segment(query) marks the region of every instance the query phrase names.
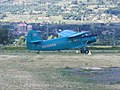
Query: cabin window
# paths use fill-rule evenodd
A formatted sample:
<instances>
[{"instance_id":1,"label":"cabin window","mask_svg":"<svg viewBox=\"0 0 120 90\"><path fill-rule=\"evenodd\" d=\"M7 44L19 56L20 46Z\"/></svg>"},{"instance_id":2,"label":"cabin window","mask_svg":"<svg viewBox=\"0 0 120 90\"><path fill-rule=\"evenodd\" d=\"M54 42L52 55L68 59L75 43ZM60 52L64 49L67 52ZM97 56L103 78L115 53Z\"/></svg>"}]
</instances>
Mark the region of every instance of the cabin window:
<instances>
[{"instance_id":1,"label":"cabin window","mask_svg":"<svg viewBox=\"0 0 120 90\"><path fill-rule=\"evenodd\" d=\"M80 37L84 37L88 36L88 34L84 34Z\"/></svg>"},{"instance_id":2,"label":"cabin window","mask_svg":"<svg viewBox=\"0 0 120 90\"><path fill-rule=\"evenodd\" d=\"M91 33L87 33L80 36L83 37L88 37L93 35Z\"/></svg>"}]
</instances>

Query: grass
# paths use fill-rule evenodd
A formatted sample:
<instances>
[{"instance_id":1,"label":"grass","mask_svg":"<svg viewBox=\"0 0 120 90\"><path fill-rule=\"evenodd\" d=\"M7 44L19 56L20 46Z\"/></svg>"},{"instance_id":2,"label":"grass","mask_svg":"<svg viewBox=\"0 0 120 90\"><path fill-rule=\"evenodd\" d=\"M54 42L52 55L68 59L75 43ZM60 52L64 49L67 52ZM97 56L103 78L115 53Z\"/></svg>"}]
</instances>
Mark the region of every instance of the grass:
<instances>
[{"instance_id":1,"label":"grass","mask_svg":"<svg viewBox=\"0 0 120 90\"><path fill-rule=\"evenodd\" d=\"M120 50L120 46L89 46L88 48L91 50ZM0 49L3 50L27 50L26 46L0 46Z\"/></svg>"},{"instance_id":2,"label":"grass","mask_svg":"<svg viewBox=\"0 0 120 90\"><path fill-rule=\"evenodd\" d=\"M9 54L14 54L19 53L17 54L26 53L35 53L36 55L37 51L32 51L28 50L25 46L0 46L0 53L2 54L6 53L4 54L8 53ZM91 54L104 53L112 53L110 54L115 53L113 54L117 53L120 53L120 46L89 46L88 49L93 53ZM65 54L70 55L76 55L76 50L64 50L60 51L40 51L40 54L52 54L50 53L55 54L67 55ZM87 66L87 63L86 64Z\"/></svg>"},{"instance_id":3,"label":"grass","mask_svg":"<svg viewBox=\"0 0 120 90\"><path fill-rule=\"evenodd\" d=\"M0 82L0 90L14 90L18 89L23 90L48 90L115 90L112 88L116 88L114 89L117 90L116 85L113 87L106 85L98 84L93 81L92 81L85 77L75 76L71 76L69 71L66 71L66 69L69 69L75 67L85 67L98 66L96 67L103 66L119 66L119 62L118 57L119 59L119 53L113 53L109 56L108 52L105 56L100 53L94 53L96 51L100 51L98 50L103 49L103 52L107 47L107 51L111 50L111 48L115 48L115 51L119 49L120 47L118 46L119 47L106 46L108 47L101 46L97 46L91 47L89 48L94 50L93 54L92 56L88 56L79 54L75 54L75 51L69 51L71 52L66 51L58 52L40 52L40 54L36 54L35 52L28 52L25 47L5 46L1 47L0 46L1 51L0 52Z\"/></svg>"},{"instance_id":4,"label":"grass","mask_svg":"<svg viewBox=\"0 0 120 90\"><path fill-rule=\"evenodd\" d=\"M55 52L51 53L45 52L39 54L26 52L27 53L22 53L18 52L14 54L10 53L5 54L5 53L0 54L0 82L0 90L17 90L15 89L24 90L113 90L113 88L109 87L108 86L108 85L97 84L91 81L84 77L75 76L71 76L69 72L65 70L67 69L75 67L80 67L91 66L92 63L92 66L100 66L96 63L99 63L101 67L103 64L107 66L111 62L113 65L116 63L111 61L116 61L118 60L113 60L109 61L109 63L104 63L110 58L107 56L95 56L97 55L89 56L84 55L69 53ZM104 58L104 61L102 62L98 59L102 59L100 58ZM90 59L96 59L95 62L92 60ZM120 57L118 56L114 56L118 58ZM88 63L87 65L84 63ZM111 59L114 58L113 56ZM117 90L116 87L115 90Z\"/></svg>"},{"instance_id":5,"label":"grass","mask_svg":"<svg viewBox=\"0 0 120 90\"><path fill-rule=\"evenodd\" d=\"M24 46L0 46L0 49L3 50L26 50L26 47Z\"/></svg>"}]
</instances>

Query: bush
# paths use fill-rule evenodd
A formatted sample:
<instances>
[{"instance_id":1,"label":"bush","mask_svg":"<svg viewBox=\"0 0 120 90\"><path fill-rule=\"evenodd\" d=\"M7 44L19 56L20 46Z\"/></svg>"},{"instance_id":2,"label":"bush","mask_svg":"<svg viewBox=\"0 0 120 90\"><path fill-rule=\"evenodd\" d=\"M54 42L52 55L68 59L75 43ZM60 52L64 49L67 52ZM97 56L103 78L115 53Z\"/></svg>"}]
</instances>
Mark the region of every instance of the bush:
<instances>
[{"instance_id":1,"label":"bush","mask_svg":"<svg viewBox=\"0 0 120 90\"><path fill-rule=\"evenodd\" d=\"M26 47L24 46L4 46L0 48L3 50L26 50Z\"/></svg>"},{"instance_id":2,"label":"bush","mask_svg":"<svg viewBox=\"0 0 120 90\"><path fill-rule=\"evenodd\" d=\"M87 48L91 49L89 50L120 50L120 46L91 46Z\"/></svg>"}]
</instances>

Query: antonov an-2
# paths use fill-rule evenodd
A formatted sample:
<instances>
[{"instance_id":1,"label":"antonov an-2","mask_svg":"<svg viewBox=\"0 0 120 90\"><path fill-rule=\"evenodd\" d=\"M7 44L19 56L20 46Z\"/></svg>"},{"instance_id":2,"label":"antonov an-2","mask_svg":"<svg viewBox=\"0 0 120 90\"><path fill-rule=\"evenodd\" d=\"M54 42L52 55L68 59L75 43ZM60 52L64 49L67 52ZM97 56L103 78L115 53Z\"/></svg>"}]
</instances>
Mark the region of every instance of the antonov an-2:
<instances>
[{"instance_id":1,"label":"antonov an-2","mask_svg":"<svg viewBox=\"0 0 120 90\"><path fill-rule=\"evenodd\" d=\"M59 34L61 37L49 40L42 40L41 36L34 30L30 30L28 33L27 38L27 48L30 50L35 50L39 52L40 51L52 51L59 50L57 51L61 50L76 49L80 49L81 53L83 53L88 54L89 52L89 50L85 47L88 46L92 43L96 42L96 35L94 34L89 34L91 33L87 31L79 32L80 33L69 30L65 30L59 33Z\"/></svg>"}]
</instances>

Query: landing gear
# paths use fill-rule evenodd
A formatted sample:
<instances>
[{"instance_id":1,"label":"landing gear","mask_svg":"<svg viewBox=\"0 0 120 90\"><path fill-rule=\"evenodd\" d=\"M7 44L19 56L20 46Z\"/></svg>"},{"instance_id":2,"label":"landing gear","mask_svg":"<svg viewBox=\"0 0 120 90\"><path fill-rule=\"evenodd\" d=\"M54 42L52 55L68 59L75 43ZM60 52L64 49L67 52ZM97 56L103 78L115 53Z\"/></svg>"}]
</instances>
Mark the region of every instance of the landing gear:
<instances>
[{"instance_id":1,"label":"landing gear","mask_svg":"<svg viewBox=\"0 0 120 90\"><path fill-rule=\"evenodd\" d=\"M87 54L89 53L89 50L85 50L84 53Z\"/></svg>"},{"instance_id":2,"label":"landing gear","mask_svg":"<svg viewBox=\"0 0 120 90\"><path fill-rule=\"evenodd\" d=\"M81 49L81 53L83 53L88 54L89 52L89 50L88 49L84 47L84 48Z\"/></svg>"}]
</instances>

